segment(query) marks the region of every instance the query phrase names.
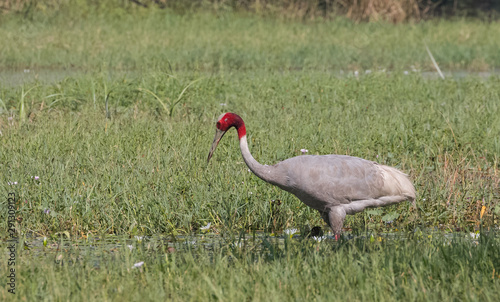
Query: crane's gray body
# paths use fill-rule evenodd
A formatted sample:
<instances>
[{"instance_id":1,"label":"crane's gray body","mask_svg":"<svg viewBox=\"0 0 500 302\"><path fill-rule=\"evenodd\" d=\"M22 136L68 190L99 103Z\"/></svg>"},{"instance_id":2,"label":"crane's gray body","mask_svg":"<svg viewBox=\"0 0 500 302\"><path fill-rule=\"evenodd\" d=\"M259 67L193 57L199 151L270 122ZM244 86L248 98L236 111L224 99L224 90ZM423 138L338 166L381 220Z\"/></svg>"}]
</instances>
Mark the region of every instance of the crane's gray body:
<instances>
[{"instance_id":1,"label":"crane's gray body","mask_svg":"<svg viewBox=\"0 0 500 302\"><path fill-rule=\"evenodd\" d=\"M346 214L352 215L369 207L377 207L386 206L406 200L414 202L415 198L415 189L407 175L394 168L356 157L341 155L304 155L291 158L270 166L260 164L253 158L248 149L246 137L241 137L240 146L244 160L252 171L260 178L283 189L295 195L304 203L310 207L318 210L336 235L340 235Z\"/></svg>"},{"instance_id":2,"label":"crane's gray body","mask_svg":"<svg viewBox=\"0 0 500 302\"><path fill-rule=\"evenodd\" d=\"M207 159L209 161L220 140L229 128L236 127L240 141L240 148L244 161L253 173L265 181L275 185L295 195L306 205L319 211L325 221L332 229L336 238L341 234L343 224L346 214L352 215L363 210L368 207L375 207L386 206L407 200L414 203L415 197L415 189L408 176L395 168L379 164L375 162L355 157L342 155L304 155L291 158L271 166L259 164L251 154L248 148L245 125L241 117L233 113L225 113L218 118L216 134Z\"/></svg>"}]
</instances>

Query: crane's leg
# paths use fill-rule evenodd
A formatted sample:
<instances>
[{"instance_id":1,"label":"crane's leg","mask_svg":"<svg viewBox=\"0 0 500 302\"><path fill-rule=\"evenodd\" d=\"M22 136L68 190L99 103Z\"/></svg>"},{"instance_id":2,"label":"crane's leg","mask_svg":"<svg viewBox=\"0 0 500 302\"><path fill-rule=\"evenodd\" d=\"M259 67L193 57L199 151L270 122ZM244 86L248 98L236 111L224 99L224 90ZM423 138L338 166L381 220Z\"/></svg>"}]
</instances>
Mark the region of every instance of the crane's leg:
<instances>
[{"instance_id":1,"label":"crane's leg","mask_svg":"<svg viewBox=\"0 0 500 302\"><path fill-rule=\"evenodd\" d=\"M328 211L323 211L325 212L320 211L321 216L322 218L325 222L326 223L327 223L329 227L331 227L330 224L330 222L328 216Z\"/></svg>"},{"instance_id":2,"label":"crane's leg","mask_svg":"<svg viewBox=\"0 0 500 302\"><path fill-rule=\"evenodd\" d=\"M339 207L334 207L321 212L321 217L332 230L334 235L335 235L335 240L339 240L340 236L341 233L342 235L342 226L344 225L344 221L346 213L343 207L341 206L337 206Z\"/></svg>"},{"instance_id":3,"label":"crane's leg","mask_svg":"<svg viewBox=\"0 0 500 302\"><path fill-rule=\"evenodd\" d=\"M341 232L342 234L342 228L344 220L346 216L346 212L342 206L338 206L330 208L326 211L322 212L320 212L324 221L327 223L332 230L335 236L335 238L337 241L340 237Z\"/></svg>"}]
</instances>

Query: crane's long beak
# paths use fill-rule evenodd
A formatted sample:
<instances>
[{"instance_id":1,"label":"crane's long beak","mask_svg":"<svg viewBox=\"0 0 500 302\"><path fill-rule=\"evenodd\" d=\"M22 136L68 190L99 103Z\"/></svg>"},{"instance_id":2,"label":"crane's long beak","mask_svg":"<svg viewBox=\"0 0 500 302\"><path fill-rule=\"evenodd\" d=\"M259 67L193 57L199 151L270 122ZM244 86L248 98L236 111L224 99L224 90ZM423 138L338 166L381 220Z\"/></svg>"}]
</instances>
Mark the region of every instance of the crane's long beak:
<instances>
[{"instance_id":1,"label":"crane's long beak","mask_svg":"<svg viewBox=\"0 0 500 302\"><path fill-rule=\"evenodd\" d=\"M207 163L209 162L218 144L226 132L218 129L216 129L216 133L208 156Z\"/></svg>"}]
</instances>

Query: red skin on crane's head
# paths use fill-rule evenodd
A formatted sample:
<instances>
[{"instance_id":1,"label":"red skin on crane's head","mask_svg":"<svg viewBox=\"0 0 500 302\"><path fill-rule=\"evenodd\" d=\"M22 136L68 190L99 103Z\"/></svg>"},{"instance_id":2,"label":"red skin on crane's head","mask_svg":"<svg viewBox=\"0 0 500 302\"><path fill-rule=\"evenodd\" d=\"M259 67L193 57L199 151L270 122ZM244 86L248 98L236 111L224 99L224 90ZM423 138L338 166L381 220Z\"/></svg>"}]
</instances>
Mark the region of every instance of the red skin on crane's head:
<instances>
[{"instance_id":1,"label":"red skin on crane's head","mask_svg":"<svg viewBox=\"0 0 500 302\"><path fill-rule=\"evenodd\" d=\"M246 135L246 130L245 125L241 117L236 114L232 113L225 113L220 116L216 125L217 129L218 129L225 132L226 131L230 128L234 126L237 130L239 138L240 139L244 136Z\"/></svg>"},{"instance_id":2,"label":"red skin on crane's head","mask_svg":"<svg viewBox=\"0 0 500 302\"><path fill-rule=\"evenodd\" d=\"M238 134L240 140L246 136L246 130L245 125L241 117L233 113L225 113L220 115L216 124L216 128L217 128L215 136L211 147L208 155L207 162L208 163L220 141L224 135L231 127L236 127ZM243 140L243 144L247 141Z\"/></svg>"}]
</instances>

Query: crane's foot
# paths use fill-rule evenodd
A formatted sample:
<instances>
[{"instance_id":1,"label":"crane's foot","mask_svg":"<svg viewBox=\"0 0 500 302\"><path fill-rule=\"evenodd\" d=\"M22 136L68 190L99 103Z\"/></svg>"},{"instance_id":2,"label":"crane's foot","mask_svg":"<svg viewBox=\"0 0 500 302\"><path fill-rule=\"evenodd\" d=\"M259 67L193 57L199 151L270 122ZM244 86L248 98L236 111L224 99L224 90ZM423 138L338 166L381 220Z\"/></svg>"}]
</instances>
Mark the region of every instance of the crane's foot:
<instances>
[{"instance_id":1,"label":"crane's foot","mask_svg":"<svg viewBox=\"0 0 500 302\"><path fill-rule=\"evenodd\" d=\"M337 241L338 241L342 232L342 228L346 213L344 208L339 206L338 206L331 208L329 212L327 214L328 216L324 218L328 218L328 223L332 230L334 234L336 242Z\"/></svg>"}]
</instances>

